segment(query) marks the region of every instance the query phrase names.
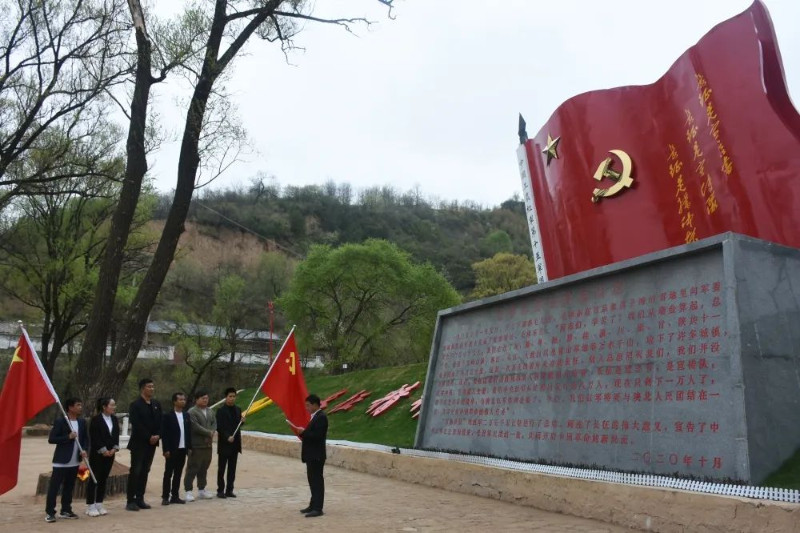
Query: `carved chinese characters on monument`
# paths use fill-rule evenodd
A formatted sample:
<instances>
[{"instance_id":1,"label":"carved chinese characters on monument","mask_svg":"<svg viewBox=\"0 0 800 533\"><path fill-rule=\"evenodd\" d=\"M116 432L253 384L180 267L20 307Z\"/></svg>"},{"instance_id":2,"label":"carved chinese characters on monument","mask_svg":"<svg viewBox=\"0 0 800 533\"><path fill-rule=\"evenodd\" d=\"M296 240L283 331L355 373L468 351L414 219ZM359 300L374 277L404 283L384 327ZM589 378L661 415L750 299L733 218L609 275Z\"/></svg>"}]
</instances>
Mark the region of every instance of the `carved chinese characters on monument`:
<instances>
[{"instance_id":1,"label":"carved chinese characters on monument","mask_svg":"<svg viewBox=\"0 0 800 533\"><path fill-rule=\"evenodd\" d=\"M735 390L728 357L724 291L720 256L704 254L677 268L666 269L662 266L587 281L491 307L458 314L443 320L426 424L425 447L483 453L496 456L584 465L600 464L614 469L737 477L736 454L730 437L741 430L729 405Z\"/></svg>"}]
</instances>

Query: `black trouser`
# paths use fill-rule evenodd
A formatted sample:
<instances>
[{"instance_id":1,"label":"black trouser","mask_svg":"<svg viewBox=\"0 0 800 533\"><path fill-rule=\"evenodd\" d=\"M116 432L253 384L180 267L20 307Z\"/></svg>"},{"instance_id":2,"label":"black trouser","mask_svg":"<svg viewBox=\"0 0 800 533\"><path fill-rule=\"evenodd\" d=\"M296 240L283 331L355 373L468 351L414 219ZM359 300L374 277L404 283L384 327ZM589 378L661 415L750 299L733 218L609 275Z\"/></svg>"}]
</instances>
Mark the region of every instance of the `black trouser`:
<instances>
[{"instance_id":1,"label":"black trouser","mask_svg":"<svg viewBox=\"0 0 800 533\"><path fill-rule=\"evenodd\" d=\"M71 506L74 487L78 470L78 466L72 467L53 467L46 499L46 513L50 515L55 515L56 501L59 489L61 487L61 512L72 512Z\"/></svg>"},{"instance_id":2,"label":"black trouser","mask_svg":"<svg viewBox=\"0 0 800 533\"><path fill-rule=\"evenodd\" d=\"M162 499L169 499L171 490L171 497L175 499L179 498L180 482L188 451L184 448L169 452L170 456L165 461L165 469L162 486Z\"/></svg>"},{"instance_id":3,"label":"black trouser","mask_svg":"<svg viewBox=\"0 0 800 533\"><path fill-rule=\"evenodd\" d=\"M325 461L306 461L307 472L307 476L311 494L311 500L309 506L312 510L322 511L324 503L324 493L325 489L324 484L323 470Z\"/></svg>"},{"instance_id":4,"label":"black trouser","mask_svg":"<svg viewBox=\"0 0 800 533\"><path fill-rule=\"evenodd\" d=\"M88 484L86 490L86 503L90 505L96 503L103 503L106 490L106 483L110 473L114 460L114 456L106 457L94 451L90 458L90 465L97 479L97 483L92 479L91 474L88 480Z\"/></svg>"},{"instance_id":5,"label":"black trouser","mask_svg":"<svg viewBox=\"0 0 800 533\"><path fill-rule=\"evenodd\" d=\"M218 457L217 488L218 493L232 493L234 489L234 485L238 456L238 452L234 452L230 455L225 455L219 454ZM227 476L225 475L226 467L227 465ZM227 477L227 488L225 481Z\"/></svg>"},{"instance_id":6,"label":"black trouser","mask_svg":"<svg viewBox=\"0 0 800 533\"><path fill-rule=\"evenodd\" d=\"M148 476L156 450L156 446L152 445L148 445L144 448L131 449L131 465L129 473L127 492L127 499L128 503L140 501L144 501L144 496L147 484Z\"/></svg>"}]
</instances>

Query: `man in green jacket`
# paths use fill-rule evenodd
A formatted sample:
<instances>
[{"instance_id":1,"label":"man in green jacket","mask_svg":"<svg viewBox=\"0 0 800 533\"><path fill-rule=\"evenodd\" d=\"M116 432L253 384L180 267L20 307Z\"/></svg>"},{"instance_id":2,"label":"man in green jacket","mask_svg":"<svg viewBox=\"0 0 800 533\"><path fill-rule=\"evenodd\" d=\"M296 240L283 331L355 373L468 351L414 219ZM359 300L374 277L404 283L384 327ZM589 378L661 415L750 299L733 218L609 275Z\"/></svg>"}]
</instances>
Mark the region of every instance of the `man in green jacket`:
<instances>
[{"instance_id":1,"label":"man in green jacket","mask_svg":"<svg viewBox=\"0 0 800 533\"><path fill-rule=\"evenodd\" d=\"M188 412L191 423L192 452L189 456L184 481L184 486L186 493L185 500L190 503L196 499L208 499L213 498L213 493L206 490L207 480L207 472L210 466L212 457L212 443L217 427L215 413L208 407L209 397L206 391L200 390L195 393L195 405ZM196 498L192 491L194 478L197 477L198 493Z\"/></svg>"}]
</instances>

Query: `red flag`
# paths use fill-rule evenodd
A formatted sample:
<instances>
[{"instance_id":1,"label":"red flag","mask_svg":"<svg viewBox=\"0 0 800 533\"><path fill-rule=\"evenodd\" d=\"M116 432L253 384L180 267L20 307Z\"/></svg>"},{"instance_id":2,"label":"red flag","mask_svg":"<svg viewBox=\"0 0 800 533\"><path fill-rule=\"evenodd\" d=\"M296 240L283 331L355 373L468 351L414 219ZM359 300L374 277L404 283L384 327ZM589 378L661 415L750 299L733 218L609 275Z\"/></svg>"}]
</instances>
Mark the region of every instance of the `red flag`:
<instances>
[{"instance_id":1,"label":"red flag","mask_svg":"<svg viewBox=\"0 0 800 533\"><path fill-rule=\"evenodd\" d=\"M57 396L25 332L20 338L0 395L0 448L3 452L0 456L0 494L10 491L17 483L21 441L21 431L25 423L46 407L57 401Z\"/></svg>"},{"instance_id":2,"label":"red flag","mask_svg":"<svg viewBox=\"0 0 800 533\"><path fill-rule=\"evenodd\" d=\"M266 375L261 387L261 392L279 405L288 420L296 426L306 427L311 417L305 408L305 400L308 394L301 367L293 330L289 335Z\"/></svg>"},{"instance_id":3,"label":"red flag","mask_svg":"<svg viewBox=\"0 0 800 533\"><path fill-rule=\"evenodd\" d=\"M800 247L800 117L788 95L776 39L767 10L760 0L756 0L749 9L717 26L678 59L659 80L649 85L621 87L584 93L564 102L534 137L520 145L518 153L534 258L540 281L558 278L730 231L793 247Z\"/></svg>"}]
</instances>

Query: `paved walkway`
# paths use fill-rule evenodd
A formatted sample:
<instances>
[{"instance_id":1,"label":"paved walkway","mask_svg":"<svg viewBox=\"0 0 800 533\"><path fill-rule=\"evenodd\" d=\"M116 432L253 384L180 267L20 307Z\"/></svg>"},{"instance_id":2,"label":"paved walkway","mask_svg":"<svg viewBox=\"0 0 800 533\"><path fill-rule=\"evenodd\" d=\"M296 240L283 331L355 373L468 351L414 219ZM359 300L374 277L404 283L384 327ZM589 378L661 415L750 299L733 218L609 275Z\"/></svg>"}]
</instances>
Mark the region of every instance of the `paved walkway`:
<instances>
[{"instance_id":1,"label":"paved walkway","mask_svg":"<svg viewBox=\"0 0 800 533\"><path fill-rule=\"evenodd\" d=\"M304 467L299 460L247 451L240 457L236 487L238 498L225 500L215 499L165 507L160 506L160 485L164 459L158 453L149 478L147 498L153 509L136 513L124 511L125 497L115 496L107 500L108 516L91 518L84 514L85 502L75 502L73 509L80 514L80 520L60 520L55 524L44 523L44 497L34 497L38 474L49 471L53 447L43 438L24 438L19 483L14 490L0 497L0 531L20 533L39 531L80 532L100 531L107 532L256 532L273 531L284 532L317 531L350 533L399 532L545 532L614 533L628 530L619 527L483 498L444 491L336 468L326 468L326 494L324 517L306 519L298 511L307 505L309 496ZM130 454L123 450L118 457L121 463L128 464ZM215 458L212 467L215 480L216 462Z\"/></svg>"}]
</instances>

